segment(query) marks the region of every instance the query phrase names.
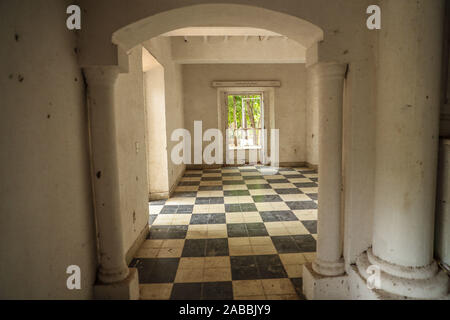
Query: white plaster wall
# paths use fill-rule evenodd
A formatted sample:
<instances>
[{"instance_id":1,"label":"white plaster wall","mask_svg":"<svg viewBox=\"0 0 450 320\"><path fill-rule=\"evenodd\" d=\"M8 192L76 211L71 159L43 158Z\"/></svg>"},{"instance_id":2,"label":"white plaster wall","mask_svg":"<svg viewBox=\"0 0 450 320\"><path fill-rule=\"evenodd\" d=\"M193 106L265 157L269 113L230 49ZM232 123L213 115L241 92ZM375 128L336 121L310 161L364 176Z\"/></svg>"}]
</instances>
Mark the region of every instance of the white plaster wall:
<instances>
[{"instance_id":1,"label":"white plaster wall","mask_svg":"<svg viewBox=\"0 0 450 320\"><path fill-rule=\"evenodd\" d=\"M71 1L52 0L46 1L45 10L40 2L33 0L17 1L0 1L0 37L2 45L0 52L0 111L0 144L2 149L0 159L0 299L92 299L92 288L96 273L96 246L90 177L87 111L85 105L83 77L77 64L75 33L65 28L66 10ZM68 290L66 286L66 267L76 264L81 268L81 290Z\"/></svg>"},{"instance_id":2,"label":"white plaster wall","mask_svg":"<svg viewBox=\"0 0 450 320\"><path fill-rule=\"evenodd\" d=\"M447 63L444 63L444 67L447 67L443 70L444 76L443 74L443 79L447 82L443 84L443 94L442 92L443 105L441 106L440 125L440 137L450 137L450 51L449 53L450 47L450 40L447 40L448 43L446 47L446 52L443 52L444 57L447 57ZM450 35L450 21L446 21L447 25L448 25L446 33L447 33L447 39ZM449 13L446 20L450 20L450 15ZM447 9L447 12L450 12L450 9ZM450 4L446 5L450 8Z\"/></svg>"},{"instance_id":3,"label":"white plaster wall","mask_svg":"<svg viewBox=\"0 0 450 320\"><path fill-rule=\"evenodd\" d=\"M183 37L171 37L172 49L173 57L176 62L184 64L221 63L305 63L306 49L298 43L292 40L281 37L271 37L266 40L260 40L259 37L249 37L246 41L245 37L239 36L233 36L226 39L219 36L207 37L207 41L202 37L187 37L187 43Z\"/></svg>"},{"instance_id":4,"label":"white plaster wall","mask_svg":"<svg viewBox=\"0 0 450 320\"><path fill-rule=\"evenodd\" d=\"M118 104L118 149L119 157L118 161L119 171L119 180L121 191L121 206L124 246L125 254L131 248L138 236L146 226L148 221L148 201L147 158L145 140L146 129L145 122L145 111L142 58L142 47L138 46L131 51L129 57L129 73L120 74L116 83L115 94L115 98Z\"/></svg>"},{"instance_id":5,"label":"white plaster wall","mask_svg":"<svg viewBox=\"0 0 450 320\"><path fill-rule=\"evenodd\" d=\"M183 65L185 122L185 126L194 137L193 125L195 120L203 120L203 132L211 128L218 128L217 99L217 89L211 86L212 81L219 80L281 80L281 88L275 88L275 120L276 128L280 130L280 162L304 162L306 155L305 133L306 127L305 109L306 95L306 72L304 64L200 64L196 65Z\"/></svg>"},{"instance_id":6,"label":"white plaster wall","mask_svg":"<svg viewBox=\"0 0 450 320\"><path fill-rule=\"evenodd\" d=\"M171 142L171 135L174 130L180 128L184 128L183 94L182 85L182 69L181 65L174 62L172 56L170 39L163 37L158 37L145 42L143 45L160 64L164 67L166 116L167 157L168 159L168 171L169 191L172 191L176 186L177 181L181 176L185 168L184 164L178 165L174 164L171 160L170 153L172 149L178 142Z\"/></svg>"},{"instance_id":7,"label":"white plaster wall","mask_svg":"<svg viewBox=\"0 0 450 320\"><path fill-rule=\"evenodd\" d=\"M165 83L164 82L164 69L150 53L145 49L143 49L144 75L144 89L146 106L145 106L147 125L147 145L149 196L150 199L155 199L159 196L166 196L169 190L168 181L168 167L166 131Z\"/></svg>"}]
</instances>

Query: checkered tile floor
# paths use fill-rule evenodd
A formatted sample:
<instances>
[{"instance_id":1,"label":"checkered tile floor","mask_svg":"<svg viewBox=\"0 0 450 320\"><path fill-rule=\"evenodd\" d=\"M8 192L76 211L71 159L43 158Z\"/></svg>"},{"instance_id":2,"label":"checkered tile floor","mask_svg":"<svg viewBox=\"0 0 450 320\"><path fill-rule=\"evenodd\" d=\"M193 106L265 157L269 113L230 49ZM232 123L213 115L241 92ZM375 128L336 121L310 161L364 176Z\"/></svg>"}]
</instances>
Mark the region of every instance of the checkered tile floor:
<instances>
[{"instance_id":1,"label":"checkered tile floor","mask_svg":"<svg viewBox=\"0 0 450 320\"><path fill-rule=\"evenodd\" d=\"M226 167L215 170L187 170L171 199L150 203L150 234L129 266L138 268L142 299L204 299L208 300L247 299L304 299L302 292L302 264L312 261L315 257L317 233L317 202L318 182L317 173L306 168L281 168L275 172L271 167L258 166Z\"/></svg>"}]
</instances>

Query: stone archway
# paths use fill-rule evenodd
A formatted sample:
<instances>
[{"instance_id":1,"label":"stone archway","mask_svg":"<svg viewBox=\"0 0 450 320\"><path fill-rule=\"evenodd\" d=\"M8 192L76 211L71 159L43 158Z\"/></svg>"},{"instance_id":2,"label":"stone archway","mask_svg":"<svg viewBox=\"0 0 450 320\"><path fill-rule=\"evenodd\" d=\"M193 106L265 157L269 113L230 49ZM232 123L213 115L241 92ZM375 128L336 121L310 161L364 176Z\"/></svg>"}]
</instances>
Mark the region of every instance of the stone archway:
<instances>
[{"instance_id":1,"label":"stone archway","mask_svg":"<svg viewBox=\"0 0 450 320\"><path fill-rule=\"evenodd\" d=\"M163 12L135 22L114 32L112 36L112 42L125 51L129 50L135 46L151 38L167 32L186 27L211 27L215 26L226 27L251 27L269 30L283 35L297 42L306 48L310 47L323 39L323 32L321 28L307 21L297 17L275 11L253 6L233 4L203 4L184 7Z\"/></svg>"},{"instance_id":2,"label":"stone archway","mask_svg":"<svg viewBox=\"0 0 450 320\"><path fill-rule=\"evenodd\" d=\"M272 31L286 36L307 48L317 47L317 43L323 39L323 31L317 26L300 18L274 11L253 6L229 4L206 4L179 8L157 14L132 23L112 33L112 41L118 48L118 64L113 66L90 66L84 68L87 79L91 125L92 165L95 177L94 182L95 205L99 238L100 258L99 279L101 283L99 293L103 297L113 297L130 298L136 296L137 276L135 271L130 272L126 264L122 246L122 230L120 222L120 191L118 187L118 177L116 135L115 103L113 91L118 74L127 68L128 58L126 54L129 50L147 40L170 31L187 27L252 27ZM311 75L308 86L317 96L313 105L319 110L320 148L319 167L324 167L323 175L319 174L321 185L326 186L327 197L321 198L319 191L319 218L318 261L314 265L314 270L324 275L338 275L344 272L341 241L342 237L340 223L341 219L342 139L342 125L343 85L346 65L338 62L317 62L318 56L317 50L312 50L313 54L308 56ZM327 237L320 237L321 230L326 231ZM328 210L321 210L321 206Z\"/></svg>"}]
</instances>

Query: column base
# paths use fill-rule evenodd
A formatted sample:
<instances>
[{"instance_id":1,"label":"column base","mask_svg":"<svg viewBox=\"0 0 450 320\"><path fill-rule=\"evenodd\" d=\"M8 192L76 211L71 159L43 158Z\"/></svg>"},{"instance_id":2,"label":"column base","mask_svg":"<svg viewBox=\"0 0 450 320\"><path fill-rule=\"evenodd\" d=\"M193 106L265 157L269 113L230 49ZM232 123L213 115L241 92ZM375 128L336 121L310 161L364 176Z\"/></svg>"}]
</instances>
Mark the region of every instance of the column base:
<instances>
[{"instance_id":1,"label":"column base","mask_svg":"<svg viewBox=\"0 0 450 320\"><path fill-rule=\"evenodd\" d=\"M380 287L372 290L375 292L375 298L384 299L406 299L410 298L415 299L449 299L448 290L449 280L447 275L443 271L438 269L434 262L428 266L420 268L408 268L392 264L373 255L370 248L368 251L363 253L357 258L356 267L360 276L366 281L372 275L367 273L368 266L377 265L380 269Z\"/></svg>"},{"instance_id":2,"label":"column base","mask_svg":"<svg viewBox=\"0 0 450 320\"><path fill-rule=\"evenodd\" d=\"M101 265L98 274L98 278L100 282L105 284L121 282L122 280L127 278L129 275L129 269L126 265L125 260L123 263L123 267L114 269L103 269Z\"/></svg>"},{"instance_id":3,"label":"column base","mask_svg":"<svg viewBox=\"0 0 450 320\"><path fill-rule=\"evenodd\" d=\"M138 273L136 268L129 268L129 273L127 278L119 282L107 284L94 284L94 298L98 300L139 300L140 296L139 287Z\"/></svg>"},{"instance_id":4,"label":"column base","mask_svg":"<svg viewBox=\"0 0 450 320\"><path fill-rule=\"evenodd\" d=\"M348 283L348 279L347 275L331 276L325 276L318 273L313 269L312 263L308 263L303 265L303 272L302 276L303 280L303 292L308 300L342 300L349 299Z\"/></svg>"},{"instance_id":5,"label":"column base","mask_svg":"<svg viewBox=\"0 0 450 320\"><path fill-rule=\"evenodd\" d=\"M344 274L345 272L344 264L344 260L342 259L336 262L328 262L317 259L312 263L312 267L315 272L321 275L326 276L339 276Z\"/></svg>"}]
</instances>

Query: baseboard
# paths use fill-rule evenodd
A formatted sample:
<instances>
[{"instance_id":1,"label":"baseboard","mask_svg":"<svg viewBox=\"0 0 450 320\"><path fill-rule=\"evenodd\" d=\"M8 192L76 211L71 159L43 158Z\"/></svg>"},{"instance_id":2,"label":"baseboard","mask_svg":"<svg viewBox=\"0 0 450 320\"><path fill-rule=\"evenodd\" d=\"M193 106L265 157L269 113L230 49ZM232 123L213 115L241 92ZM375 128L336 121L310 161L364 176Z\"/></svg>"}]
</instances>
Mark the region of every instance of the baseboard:
<instances>
[{"instance_id":1,"label":"baseboard","mask_svg":"<svg viewBox=\"0 0 450 320\"><path fill-rule=\"evenodd\" d=\"M167 192L154 192L149 194L149 201L164 200L169 198L169 192L165 191Z\"/></svg>"},{"instance_id":2,"label":"baseboard","mask_svg":"<svg viewBox=\"0 0 450 320\"><path fill-rule=\"evenodd\" d=\"M232 167L239 166L248 165L248 163L244 164L213 164L211 165L205 164L187 165L186 168L188 170L194 170L213 169L218 169L224 167ZM311 165L306 162L280 162L278 167L308 167L312 169L317 169L317 165L315 166Z\"/></svg>"},{"instance_id":3,"label":"baseboard","mask_svg":"<svg viewBox=\"0 0 450 320\"><path fill-rule=\"evenodd\" d=\"M183 170L182 170L180 174L177 178L173 185L170 187L169 192L169 197L171 197L175 191L180 182L186 171L186 165Z\"/></svg>"},{"instance_id":4,"label":"baseboard","mask_svg":"<svg viewBox=\"0 0 450 320\"><path fill-rule=\"evenodd\" d=\"M149 227L148 222L140 233L135 241L126 254L126 260L128 266L135 255L137 251L145 240L146 239L149 232Z\"/></svg>"},{"instance_id":5,"label":"baseboard","mask_svg":"<svg viewBox=\"0 0 450 320\"><path fill-rule=\"evenodd\" d=\"M192 164L186 166L186 170L195 170L212 169L218 169L223 167L227 165L217 164L210 164L212 165L206 164Z\"/></svg>"},{"instance_id":6,"label":"baseboard","mask_svg":"<svg viewBox=\"0 0 450 320\"><path fill-rule=\"evenodd\" d=\"M280 162L279 165L279 167L293 167L291 168L298 167L304 167L306 166L306 162Z\"/></svg>"},{"instance_id":7,"label":"baseboard","mask_svg":"<svg viewBox=\"0 0 450 320\"><path fill-rule=\"evenodd\" d=\"M312 170L318 171L318 165L311 164L307 162L305 162L305 166L306 166Z\"/></svg>"}]
</instances>

